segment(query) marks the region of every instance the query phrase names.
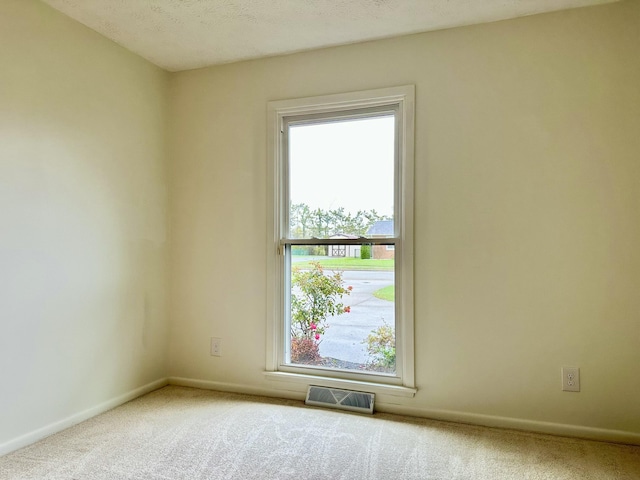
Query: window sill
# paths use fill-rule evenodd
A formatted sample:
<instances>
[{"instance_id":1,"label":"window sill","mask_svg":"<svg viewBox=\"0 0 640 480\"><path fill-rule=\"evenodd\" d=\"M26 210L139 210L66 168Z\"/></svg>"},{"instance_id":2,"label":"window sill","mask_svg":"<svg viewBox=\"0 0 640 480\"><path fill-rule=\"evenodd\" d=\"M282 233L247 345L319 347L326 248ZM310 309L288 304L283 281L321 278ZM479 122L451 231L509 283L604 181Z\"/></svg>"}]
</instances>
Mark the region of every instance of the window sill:
<instances>
[{"instance_id":1,"label":"window sill","mask_svg":"<svg viewBox=\"0 0 640 480\"><path fill-rule=\"evenodd\" d=\"M264 373L268 380L297 383L300 384L321 386L333 388L341 388L349 390L365 391L370 393L412 398L418 389L402 386L353 380L332 378L328 377L276 371L265 371Z\"/></svg>"}]
</instances>

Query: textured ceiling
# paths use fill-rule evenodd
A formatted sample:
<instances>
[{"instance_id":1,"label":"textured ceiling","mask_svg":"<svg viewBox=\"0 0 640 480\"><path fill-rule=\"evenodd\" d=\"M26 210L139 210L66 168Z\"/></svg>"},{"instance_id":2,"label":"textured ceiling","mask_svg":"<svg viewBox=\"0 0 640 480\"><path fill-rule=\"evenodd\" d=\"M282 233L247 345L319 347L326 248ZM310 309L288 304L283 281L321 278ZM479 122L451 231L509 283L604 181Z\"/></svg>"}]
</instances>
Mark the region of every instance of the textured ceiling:
<instances>
[{"instance_id":1,"label":"textured ceiling","mask_svg":"<svg viewBox=\"0 0 640 480\"><path fill-rule=\"evenodd\" d=\"M617 0L42 0L49 5L165 69L177 71L242 60L457 26L475 24L557 10L612 2Z\"/></svg>"}]
</instances>

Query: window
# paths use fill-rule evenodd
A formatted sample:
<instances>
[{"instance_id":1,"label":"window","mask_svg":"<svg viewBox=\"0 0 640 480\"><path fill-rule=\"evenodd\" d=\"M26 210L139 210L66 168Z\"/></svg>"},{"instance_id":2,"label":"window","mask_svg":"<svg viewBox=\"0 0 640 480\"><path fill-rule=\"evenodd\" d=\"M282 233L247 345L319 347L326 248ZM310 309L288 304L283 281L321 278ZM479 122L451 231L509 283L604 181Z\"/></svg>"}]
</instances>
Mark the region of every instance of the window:
<instances>
[{"instance_id":1,"label":"window","mask_svg":"<svg viewBox=\"0 0 640 480\"><path fill-rule=\"evenodd\" d=\"M268 290L267 375L281 379L331 386L350 386L399 395L415 394L413 366L413 86L319 97L273 102L269 104L270 149L269 174Z\"/></svg>"}]
</instances>

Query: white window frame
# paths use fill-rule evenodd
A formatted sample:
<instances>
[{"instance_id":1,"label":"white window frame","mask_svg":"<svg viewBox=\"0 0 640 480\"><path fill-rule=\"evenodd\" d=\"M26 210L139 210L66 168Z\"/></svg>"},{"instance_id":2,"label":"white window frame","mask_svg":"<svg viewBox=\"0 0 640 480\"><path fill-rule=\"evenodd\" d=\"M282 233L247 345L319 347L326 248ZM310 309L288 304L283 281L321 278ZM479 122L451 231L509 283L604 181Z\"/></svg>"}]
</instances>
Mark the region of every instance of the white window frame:
<instances>
[{"instance_id":1,"label":"white window frame","mask_svg":"<svg viewBox=\"0 0 640 480\"><path fill-rule=\"evenodd\" d=\"M377 393L410 397L416 393L414 376L413 211L414 130L415 93L413 85L348 93L269 102L268 107L268 129L267 276L267 289L266 374L268 379L315 385L363 390ZM327 114L357 110L382 108L396 111L396 164L394 210L395 279L396 289L396 375L392 376L330 369L316 369L285 364L285 317L286 265L283 246L287 219L288 195L285 178L287 171L284 140L284 126L288 118L318 114Z\"/></svg>"}]
</instances>

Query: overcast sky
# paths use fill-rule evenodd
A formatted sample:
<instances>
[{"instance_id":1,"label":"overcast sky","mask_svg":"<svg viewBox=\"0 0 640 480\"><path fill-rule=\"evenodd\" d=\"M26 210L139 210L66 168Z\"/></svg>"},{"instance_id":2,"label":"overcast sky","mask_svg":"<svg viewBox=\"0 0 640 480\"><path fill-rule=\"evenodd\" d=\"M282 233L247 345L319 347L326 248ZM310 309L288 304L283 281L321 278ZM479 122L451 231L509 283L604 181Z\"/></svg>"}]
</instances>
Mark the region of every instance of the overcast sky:
<instances>
[{"instance_id":1,"label":"overcast sky","mask_svg":"<svg viewBox=\"0 0 640 480\"><path fill-rule=\"evenodd\" d=\"M307 203L310 207L328 210L344 207L346 211L354 213L359 210L375 210L380 214L393 215L394 149L394 117L383 117L327 123L323 124L291 126L289 131L290 145L290 198L292 203Z\"/></svg>"}]
</instances>

